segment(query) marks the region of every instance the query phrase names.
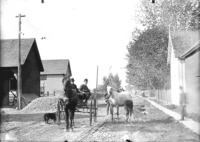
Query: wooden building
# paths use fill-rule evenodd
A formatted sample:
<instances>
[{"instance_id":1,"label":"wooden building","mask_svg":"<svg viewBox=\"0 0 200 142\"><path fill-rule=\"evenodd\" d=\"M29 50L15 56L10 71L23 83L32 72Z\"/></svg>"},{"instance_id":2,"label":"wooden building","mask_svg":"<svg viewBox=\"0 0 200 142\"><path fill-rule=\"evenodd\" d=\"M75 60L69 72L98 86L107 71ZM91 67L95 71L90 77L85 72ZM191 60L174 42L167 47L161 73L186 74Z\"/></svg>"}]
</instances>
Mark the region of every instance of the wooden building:
<instances>
[{"instance_id":1,"label":"wooden building","mask_svg":"<svg viewBox=\"0 0 200 142\"><path fill-rule=\"evenodd\" d=\"M181 59L185 61L185 89L187 96L187 106L186 108L187 112L199 113L200 111L200 36L198 41L191 46L191 48L186 51L181 57Z\"/></svg>"},{"instance_id":2,"label":"wooden building","mask_svg":"<svg viewBox=\"0 0 200 142\"><path fill-rule=\"evenodd\" d=\"M199 31L172 31L174 32L170 32L169 36L168 51L168 63L170 64L171 78L171 96L172 104L179 105L179 97L180 91L179 87L182 86L187 95L186 94L187 102L187 111L192 112L198 112L200 100L199 93L200 95L200 84L199 80L200 66L199 49L200 35Z\"/></svg>"},{"instance_id":3,"label":"wooden building","mask_svg":"<svg viewBox=\"0 0 200 142\"><path fill-rule=\"evenodd\" d=\"M31 38L32 39L22 39L21 42L21 54L22 76L22 107L23 107L34 99L40 96L40 71L44 71L42 63L38 49L37 44L35 39ZM9 104L10 97L13 95L17 95L17 85L18 63L18 39L6 39L0 41L0 88L1 102L2 106L8 106Z\"/></svg>"},{"instance_id":4,"label":"wooden building","mask_svg":"<svg viewBox=\"0 0 200 142\"><path fill-rule=\"evenodd\" d=\"M59 93L63 92L63 87L62 80L65 75L70 76L72 75L71 71L70 62L68 59L63 59L65 60L42 60L42 61L44 68L44 72L42 72L40 76L41 82L41 94L47 94L52 95L61 94Z\"/></svg>"}]
</instances>

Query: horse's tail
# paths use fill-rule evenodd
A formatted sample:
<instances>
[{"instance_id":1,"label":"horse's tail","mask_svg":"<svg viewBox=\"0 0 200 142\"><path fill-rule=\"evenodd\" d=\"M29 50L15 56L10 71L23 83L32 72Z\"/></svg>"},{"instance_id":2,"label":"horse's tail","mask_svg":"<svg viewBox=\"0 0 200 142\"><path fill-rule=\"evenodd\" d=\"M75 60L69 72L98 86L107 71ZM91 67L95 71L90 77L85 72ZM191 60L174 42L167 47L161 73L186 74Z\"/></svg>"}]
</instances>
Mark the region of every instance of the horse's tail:
<instances>
[{"instance_id":1,"label":"horse's tail","mask_svg":"<svg viewBox=\"0 0 200 142\"><path fill-rule=\"evenodd\" d=\"M127 100L126 102L125 100L124 108L125 110L130 112L132 115L133 111L133 101L131 100Z\"/></svg>"}]
</instances>

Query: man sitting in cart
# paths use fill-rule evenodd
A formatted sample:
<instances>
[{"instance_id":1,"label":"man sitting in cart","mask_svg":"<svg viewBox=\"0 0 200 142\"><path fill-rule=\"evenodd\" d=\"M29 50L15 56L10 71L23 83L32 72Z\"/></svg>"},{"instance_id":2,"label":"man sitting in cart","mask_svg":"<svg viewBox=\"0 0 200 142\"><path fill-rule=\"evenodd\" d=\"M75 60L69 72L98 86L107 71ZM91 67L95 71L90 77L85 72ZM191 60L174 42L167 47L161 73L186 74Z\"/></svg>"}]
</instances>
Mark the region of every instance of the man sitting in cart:
<instances>
[{"instance_id":1,"label":"man sitting in cart","mask_svg":"<svg viewBox=\"0 0 200 142\"><path fill-rule=\"evenodd\" d=\"M80 100L84 100L85 97L86 99L85 93L79 90L74 82L75 81L74 78L71 78L71 88L75 90L76 90L76 91L78 95L78 97Z\"/></svg>"},{"instance_id":2,"label":"man sitting in cart","mask_svg":"<svg viewBox=\"0 0 200 142\"><path fill-rule=\"evenodd\" d=\"M84 85L83 83L80 87L80 91L83 92L84 92L85 96L85 104L91 95L91 93L88 87L87 88L88 80L89 79L84 79Z\"/></svg>"}]
</instances>

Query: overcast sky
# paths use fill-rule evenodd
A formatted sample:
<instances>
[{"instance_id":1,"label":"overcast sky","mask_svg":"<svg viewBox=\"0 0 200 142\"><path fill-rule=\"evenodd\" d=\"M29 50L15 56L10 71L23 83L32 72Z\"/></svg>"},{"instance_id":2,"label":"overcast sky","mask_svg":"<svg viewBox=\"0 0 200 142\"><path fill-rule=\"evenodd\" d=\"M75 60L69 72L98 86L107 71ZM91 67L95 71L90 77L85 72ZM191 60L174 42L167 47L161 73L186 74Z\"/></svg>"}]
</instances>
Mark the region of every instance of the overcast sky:
<instances>
[{"instance_id":1,"label":"overcast sky","mask_svg":"<svg viewBox=\"0 0 200 142\"><path fill-rule=\"evenodd\" d=\"M111 71L113 74L118 73L124 87L126 76L124 67L127 65L126 56L127 51L126 47L131 37L132 31L136 25L134 18L134 13L138 6L140 0L46 0L42 5L41 0L1 0L1 39L5 39L18 38L18 19L14 17L19 14L23 14L27 16L22 19L22 38L35 38L39 49L40 55L42 59L69 59L73 76L77 85L80 86L84 78L89 78L89 87L93 89L96 85L96 72L97 64L99 67L99 84L101 84L103 76L108 75L110 66L112 66ZM42 41L41 37L46 37L46 39Z\"/></svg>"}]
</instances>

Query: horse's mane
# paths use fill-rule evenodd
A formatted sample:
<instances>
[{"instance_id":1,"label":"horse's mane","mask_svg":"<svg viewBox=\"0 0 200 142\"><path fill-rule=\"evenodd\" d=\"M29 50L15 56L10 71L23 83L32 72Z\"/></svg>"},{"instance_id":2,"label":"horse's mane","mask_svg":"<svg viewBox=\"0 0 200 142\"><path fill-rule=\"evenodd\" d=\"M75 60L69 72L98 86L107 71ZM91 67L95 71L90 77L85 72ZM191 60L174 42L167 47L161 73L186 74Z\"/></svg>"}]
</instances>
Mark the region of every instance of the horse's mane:
<instances>
[{"instance_id":1,"label":"horse's mane","mask_svg":"<svg viewBox=\"0 0 200 142\"><path fill-rule=\"evenodd\" d=\"M69 98L70 99L76 98L77 96L78 95L74 92L73 92L70 79L69 78L65 76L62 80L63 85L65 93L64 92L65 97Z\"/></svg>"}]
</instances>

